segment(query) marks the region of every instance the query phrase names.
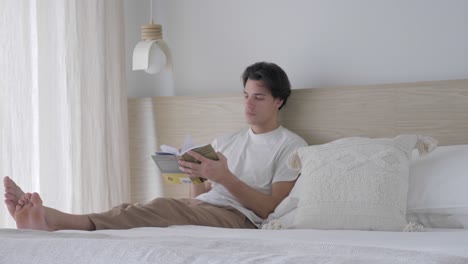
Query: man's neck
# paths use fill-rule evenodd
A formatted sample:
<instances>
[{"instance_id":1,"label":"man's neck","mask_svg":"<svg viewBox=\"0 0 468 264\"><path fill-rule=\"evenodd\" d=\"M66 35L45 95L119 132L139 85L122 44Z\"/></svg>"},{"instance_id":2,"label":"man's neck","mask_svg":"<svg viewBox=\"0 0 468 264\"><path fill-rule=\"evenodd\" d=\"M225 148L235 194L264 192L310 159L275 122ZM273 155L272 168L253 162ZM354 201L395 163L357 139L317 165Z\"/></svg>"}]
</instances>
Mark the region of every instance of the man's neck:
<instances>
[{"instance_id":1,"label":"man's neck","mask_svg":"<svg viewBox=\"0 0 468 264\"><path fill-rule=\"evenodd\" d=\"M270 132L277 129L280 126L279 123L276 123L276 124L269 126L253 126L251 125L250 127L254 134L262 134Z\"/></svg>"}]
</instances>

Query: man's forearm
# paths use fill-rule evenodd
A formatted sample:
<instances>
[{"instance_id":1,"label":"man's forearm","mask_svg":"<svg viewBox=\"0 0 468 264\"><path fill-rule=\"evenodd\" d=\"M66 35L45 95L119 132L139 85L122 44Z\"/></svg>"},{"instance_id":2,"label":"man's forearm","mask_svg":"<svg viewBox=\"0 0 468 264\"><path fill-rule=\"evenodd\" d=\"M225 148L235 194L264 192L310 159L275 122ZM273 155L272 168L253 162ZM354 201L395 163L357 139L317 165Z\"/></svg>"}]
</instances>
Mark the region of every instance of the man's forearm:
<instances>
[{"instance_id":1,"label":"man's forearm","mask_svg":"<svg viewBox=\"0 0 468 264\"><path fill-rule=\"evenodd\" d=\"M194 198L201 194L206 192L210 189L208 185L210 184L207 182L202 182L204 183L193 184L192 182L190 192L190 198Z\"/></svg>"},{"instance_id":2,"label":"man's forearm","mask_svg":"<svg viewBox=\"0 0 468 264\"><path fill-rule=\"evenodd\" d=\"M269 214L273 212L276 207L281 201L285 197L277 197L270 195L264 194L254 189L236 177L230 177L230 179L222 183L222 184L243 206L252 211L263 219L267 218Z\"/></svg>"}]
</instances>

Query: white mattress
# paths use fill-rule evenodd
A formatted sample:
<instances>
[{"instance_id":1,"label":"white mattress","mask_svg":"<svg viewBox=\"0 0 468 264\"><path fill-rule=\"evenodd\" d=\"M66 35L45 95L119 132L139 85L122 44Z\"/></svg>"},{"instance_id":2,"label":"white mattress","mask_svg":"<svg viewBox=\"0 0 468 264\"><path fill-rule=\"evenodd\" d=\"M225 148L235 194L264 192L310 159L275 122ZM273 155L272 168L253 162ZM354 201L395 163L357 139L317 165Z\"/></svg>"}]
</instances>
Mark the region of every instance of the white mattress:
<instances>
[{"instance_id":1,"label":"white mattress","mask_svg":"<svg viewBox=\"0 0 468 264\"><path fill-rule=\"evenodd\" d=\"M26 230L0 229L0 263L224 263L368 263L468 263L468 230L432 230L432 232L394 232L323 230L263 230L229 229L194 226L174 226L167 228L139 228L127 230L107 230L90 232L72 231L47 232Z\"/></svg>"}]
</instances>

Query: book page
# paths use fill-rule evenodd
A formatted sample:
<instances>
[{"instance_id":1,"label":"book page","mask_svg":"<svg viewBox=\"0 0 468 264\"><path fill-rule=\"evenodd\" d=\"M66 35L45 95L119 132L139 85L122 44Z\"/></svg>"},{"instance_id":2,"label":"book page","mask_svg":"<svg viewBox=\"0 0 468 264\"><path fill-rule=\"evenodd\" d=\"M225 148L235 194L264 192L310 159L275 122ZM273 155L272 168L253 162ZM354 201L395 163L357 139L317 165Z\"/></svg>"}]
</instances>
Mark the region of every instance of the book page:
<instances>
[{"instance_id":1,"label":"book page","mask_svg":"<svg viewBox=\"0 0 468 264\"><path fill-rule=\"evenodd\" d=\"M178 160L177 156L173 155L155 155L157 156L152 156L153 159L159 168L162 174L163 173L183 173L179 168L179 166L177 160Z\"/></svg>"},{"instance_id":2,"label":"book page","mask_svg":"<svg viewBox=\"0 0 468 264\"><path fill-rule=\"evenodd\" d=\"M167 154L180 155L180 153L178 149L174 147L167 145L164 144L160 146L161 151L155 153L160 154Z\"/></svg>"},{"instance_id":3,"label":"book page","mask_svg":"<svg viewBox=\"0 0 468 264\"><path fill-rule=\"evenodd\" d=\"M194 146L191 135L190 134L186 134L183 145L182 146L181 153L184 153L190 149L194 147Z\"/></svg>"},{"instance_id":4,"label":"book page","mask_svg":"<svg viewBox=\"0 0 468 264\"><path fill-rule=\"evenodd\" d=\"M156 154L161 154L170 153L176 155L180 155L185 152L194 147L192 139L190 134L186 134L181 150L180 150L175 147L168 145L164 144L160 145L160 150L162 151L157 151Z\"/></svg>"}]
</instances>

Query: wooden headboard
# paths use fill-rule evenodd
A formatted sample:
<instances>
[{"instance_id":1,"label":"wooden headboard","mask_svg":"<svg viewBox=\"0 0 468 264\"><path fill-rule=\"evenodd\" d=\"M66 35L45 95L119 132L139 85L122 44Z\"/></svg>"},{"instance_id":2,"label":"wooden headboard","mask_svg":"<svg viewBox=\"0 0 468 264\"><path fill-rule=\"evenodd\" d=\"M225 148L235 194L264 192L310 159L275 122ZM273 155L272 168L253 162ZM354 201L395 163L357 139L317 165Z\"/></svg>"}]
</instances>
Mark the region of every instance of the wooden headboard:
<instances>
[{"instance_id":1,"label":"wooden headboard","mask_svg":"<svg viewBox=\"0 0 468 264\"><path fill-rule=\"evenodd\" d=\"M281 124L300 135L310 144L322 144L339 138L352 136L391 137L404 133L409 134L415 133L431 136L437 139L440 145L468 144L468 80L441 81L352 87L295 89L281 112ZM197 144L209 143L217 136L246 127L243 111L243 97L241 87L239 93L213 96L183 96L128 99L131 188L132 202L144 202L156 197L188 197L188 185L168 185L162 181L157 169L151 158L151 154L158 149L160 144L167 144L181 147L185 134L190 134Z\"/></svg>"}]
</instances>

